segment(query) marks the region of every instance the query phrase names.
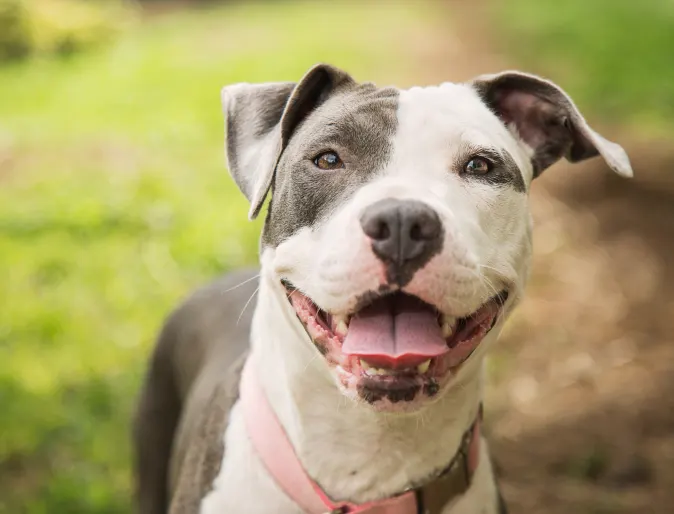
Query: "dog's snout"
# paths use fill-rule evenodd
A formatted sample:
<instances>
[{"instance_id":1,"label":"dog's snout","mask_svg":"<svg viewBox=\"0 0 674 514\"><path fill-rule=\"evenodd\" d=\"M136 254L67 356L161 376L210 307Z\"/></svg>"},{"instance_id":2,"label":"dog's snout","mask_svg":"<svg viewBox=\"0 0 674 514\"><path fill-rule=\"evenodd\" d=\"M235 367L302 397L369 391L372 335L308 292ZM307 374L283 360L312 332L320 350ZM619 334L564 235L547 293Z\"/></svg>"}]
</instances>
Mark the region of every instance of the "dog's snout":
<instances>
[{"instance_id":1,"label":"dog's snout","mask_svg":"<svg viewBox=\"0 0 674 514\"><path fill-rule=\"evenodd\" d=\"M408 271L414 271L424 264L442 245L442 224L438 215L432 208L422 202L413 200L384 199L370 206L363 213L360 220L363 231L372 240L372 248L375 254L390 266L396 267L396 275Z\"/></svg>"}]
</instances>

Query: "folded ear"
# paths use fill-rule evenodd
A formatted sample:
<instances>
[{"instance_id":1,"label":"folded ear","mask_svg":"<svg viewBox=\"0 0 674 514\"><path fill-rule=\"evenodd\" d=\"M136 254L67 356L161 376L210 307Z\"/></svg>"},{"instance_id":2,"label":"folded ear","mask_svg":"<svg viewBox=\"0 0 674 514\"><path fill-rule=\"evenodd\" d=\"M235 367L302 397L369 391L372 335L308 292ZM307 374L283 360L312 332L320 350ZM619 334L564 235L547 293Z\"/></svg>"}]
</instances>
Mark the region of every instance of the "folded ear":
<instances>
[{"instance_id":1,"label":"folded ear","mask_svg":"<svg viewBox=\"0 0 674 514\"><path fill-rule=\"evenodd\" d=\"M590 128L568 95L560 88L551 82L536 76L512 71L497 74L480 76L473 80L472 84L488 106L498 115L505 125L533 151L532 160L535 177L548 167L563 157L574 163L600 154L612 170L623 176L631 177L633 173L628 156L622 147L607 140Z\"/></svg>"},{"instance_id":2,"label":"folded ear","mask_svg":"<svg viewBox=\"0 0 674 514\"><path fill-rule=\"evenodd\" d=\"M333 67L321 64L315 66L297 83L236 84L224 87L221 94L224 112L226 116L226 143L228 168L239 188L251 203L249 218L253 219L257 216L272 185L277 163L294 130L304 118L338 88L354 81L349 75Z\"/></svg>"}]
</instances>

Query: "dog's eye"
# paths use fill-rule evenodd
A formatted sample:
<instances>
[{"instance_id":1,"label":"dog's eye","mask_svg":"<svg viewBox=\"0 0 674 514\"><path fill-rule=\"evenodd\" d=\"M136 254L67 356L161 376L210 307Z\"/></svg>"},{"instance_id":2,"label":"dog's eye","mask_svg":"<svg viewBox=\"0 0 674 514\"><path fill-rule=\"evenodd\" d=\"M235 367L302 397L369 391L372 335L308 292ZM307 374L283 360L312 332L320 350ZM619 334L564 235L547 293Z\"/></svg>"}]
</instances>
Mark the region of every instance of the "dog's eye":
<instances>
[{"instance_id":1,"label":"dog's eye","mask_svg":"<svg viewBox=\"0 0 674 514\"><path fill-rule=\"evenodd\" d=\"M336 153L332 151L328 151L321 154L315 157L313 161L316 166L321 169L326 170L332 170L342 168L344 167L344 164L340 157Z\"/></svg>"},{"instance_id":2,"label":"dog's eye","mask_svg":"<svg viewBox=\"0 0 674 514\"><path fill-rule=\"evenodd\" d=\"M464 172L466 173L478 175L483 175L489 172L492 168L491 162L484 158L480 157L475 157L466 163L464 168Z\"/></svg>"}]
</instances>

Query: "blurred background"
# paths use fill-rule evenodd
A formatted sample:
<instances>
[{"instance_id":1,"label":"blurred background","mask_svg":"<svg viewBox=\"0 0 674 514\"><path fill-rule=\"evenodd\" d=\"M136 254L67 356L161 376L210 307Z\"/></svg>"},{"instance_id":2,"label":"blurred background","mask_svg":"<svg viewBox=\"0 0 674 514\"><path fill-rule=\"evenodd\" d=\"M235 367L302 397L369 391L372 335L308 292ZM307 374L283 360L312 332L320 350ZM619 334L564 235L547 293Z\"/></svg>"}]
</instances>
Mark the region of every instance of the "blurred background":
<instances>
[{"instance_id":1,"label":"blurred background","mask_svg":"<svg viewBox=\"0 0 674 514\"><path fill-rule=\"evenodd\" d=\"M674 317L674 145L674 3L670 0L626 0L386 2L233 1L0 0L0 513L129 514L131 499L129 419L153 338L169 310L192 289L234 267L255 262L260 224L246 222L247 206L225 171L219 88L233 82L296 80L313 64L322 60L343 67L358 79L402 86L464 80L481 73L515 67L542 74L564 86L597 130L627 147L637 175L632 182L614 177L599 159L575 167L559 163L534 183L531 199L535 222L535 255L528 297L511 320L489 362L487 421L505 495L514 513L672 513L674 502Z\"/></svg>"}]
</instances>

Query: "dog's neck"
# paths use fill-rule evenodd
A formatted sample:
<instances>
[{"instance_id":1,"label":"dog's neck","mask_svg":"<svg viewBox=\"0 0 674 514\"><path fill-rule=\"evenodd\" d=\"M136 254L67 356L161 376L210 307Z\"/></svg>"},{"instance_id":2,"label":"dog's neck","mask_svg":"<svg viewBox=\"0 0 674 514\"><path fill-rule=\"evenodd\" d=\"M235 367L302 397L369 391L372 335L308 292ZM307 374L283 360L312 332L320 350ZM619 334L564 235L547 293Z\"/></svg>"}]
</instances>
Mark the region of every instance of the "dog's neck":
<instances>
[{"instance_id":1,"label":"dog's neck","mask_svg":"<svg viewBox=\"0 0 674 514\"><path fill-rule=\"evenodd\" d=\"M289 305L281 287L263 272L260 281L259 298L252 329L252 350L256 355L258 377L278 418L307 472L334 499L364 502L397 494L411 486L418 485L435 472L446 467L458 450L461 438L476 416L481 396L481 371L479 365L463 370L461 378L432 405L415 414L389 414L376 412L369 406L347 399L339 390L319 352L312 345Z\"/></svg>"}]
</instances>

